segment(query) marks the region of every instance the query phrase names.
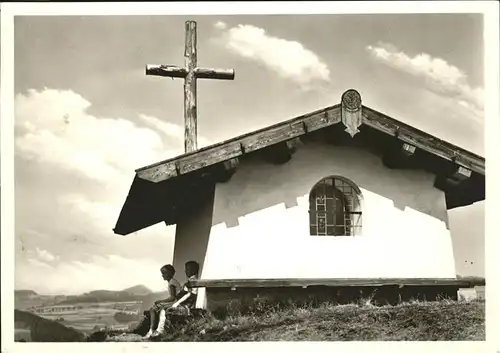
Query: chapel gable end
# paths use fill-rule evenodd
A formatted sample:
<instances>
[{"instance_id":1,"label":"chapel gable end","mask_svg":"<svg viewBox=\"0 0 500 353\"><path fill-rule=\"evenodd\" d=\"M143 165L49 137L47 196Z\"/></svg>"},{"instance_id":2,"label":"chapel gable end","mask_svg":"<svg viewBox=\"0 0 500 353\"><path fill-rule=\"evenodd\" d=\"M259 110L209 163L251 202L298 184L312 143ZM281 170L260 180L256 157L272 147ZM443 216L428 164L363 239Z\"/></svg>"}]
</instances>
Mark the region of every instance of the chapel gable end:
<instances>
[{"instance_id":1,"label":"chapel gable end","mask_svg":"<svg viewBox=\"0 0 500 353\"><path fill-rule=\"evenodd\" d=\"M424 170L435 175L435 187L445 193L447 209L465 206L485 199L485 162L484 158L403 123L362 104L361 95L351 88L342 95L340 103L252 132L136 170L136 178L147 183L148 196L144 188L132 186L114 232L121 234L129 234L163 220L168 224L175 224L178 220L179 211L187 201L186 194L200 184L205 185L230 182L244 160L256 158L277 165L290 163L304 144L317 143L352 149L361 148L377 156L386 168L405 170ZM342 224L325 222L324 232L329 232L328 227L344 227L344 233L355 232L349 221L357 217L355 213ZM161 199L162 205L144 207L144 200L169 194ZM323 225L323 216L318 214L316 221L316 233ZM141 216L155 214L158 208L172 211L164 212L156 218ZM141 209L137 214L133 209Z\"/></svg>"}]
</instances>

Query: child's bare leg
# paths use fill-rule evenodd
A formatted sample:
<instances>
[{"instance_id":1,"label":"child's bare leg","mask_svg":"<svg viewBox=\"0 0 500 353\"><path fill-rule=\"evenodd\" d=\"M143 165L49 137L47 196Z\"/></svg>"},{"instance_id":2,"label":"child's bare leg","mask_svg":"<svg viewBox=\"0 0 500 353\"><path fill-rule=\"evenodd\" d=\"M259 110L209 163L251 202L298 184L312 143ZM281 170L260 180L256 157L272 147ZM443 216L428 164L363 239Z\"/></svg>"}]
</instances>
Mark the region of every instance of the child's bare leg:
<instances>
[{"instance_id":1,"label":"child's bare leg","mask_svg":"<svg viewBox=\"0 0 500 353\"><path fill-rule=\"evenodd\" d=\"M150 323L150 329L153 330L154 330L154 326L156 321L156 316L157 314L155 308L152 308L150 311L151 322Z\"/></svg>"},{"instance_id":2,"label":"child's bare leg","mask_svg":"<svg viewBox=\"0 0 500 353\"><path fill-rule=\"evenodd\" d=\"M154 326L156 319L156 312L155 307L154 307L150 309L150 328L148 332L148 333L143 337L148 338L153 334L154 330Z\"/></svg>"},{"instance_id":3,"label":"child's bare leg","mask_svg":"<svg viewBox=\"0 0 500 353\"><path fill-rule=\"evenodd\" d=\"M160 311L159 318L159 322L158 326L156 330L153 334L152 337L155 337L162 334L164 332L166 320L166 311L167 310L163 309Z\"/></svg>"}]
</instances>

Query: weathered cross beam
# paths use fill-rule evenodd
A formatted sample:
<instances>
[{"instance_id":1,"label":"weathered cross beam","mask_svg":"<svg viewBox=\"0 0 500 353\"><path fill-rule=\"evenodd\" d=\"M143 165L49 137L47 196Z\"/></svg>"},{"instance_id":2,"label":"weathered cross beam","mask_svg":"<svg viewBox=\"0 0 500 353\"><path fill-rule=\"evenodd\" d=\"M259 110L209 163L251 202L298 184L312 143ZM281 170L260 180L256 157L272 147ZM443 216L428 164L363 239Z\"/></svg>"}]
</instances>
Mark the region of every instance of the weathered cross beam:
<instances>
[{"instance_id":1,"label":"weathered cross beam","mask_svg":"<svg viewBox=\"0 0 500 353\"><path fill-rule=\"evenodd\" d=\"M197 90L196 79L203 79L234 80L235 74L234 69L224 69L202 68L197 68L197 42L196 21L187 21L185 24L185 68L169 65L146 65L146 75L150 75L177 78L184 78L184 110L185 132L185 152L188 153L197 150Z\"/></svg>"},{"instance_id":2,"label":"weathered cross beam","mask_svg":"<svg viewBox=\"0 0 500 353\"><path fill-rule=\"evenodd\" d=\"M402 145L399 145L399 148L395 148L395 146L389 146L384 153L382 159L383 164L387 167L393 169L402 168L400 169L410 168L415 165L412 158L416 152L416 147L412 145L407 143L403 143Z\"/></svg>"},{"instance_id":3,"label":"weathered cross beam","mask_svg":"<svg viewBox=\"0 0 500 353\"><path fill-rule=\"evenodd\" d=\"M457 166L457 168L453 174L449 176L446 180L450 185L455 186L459 185L462 182L467 180L471 177L472 173L472 171L468 169L461 166Z\"/></svg>"}]
</instances>

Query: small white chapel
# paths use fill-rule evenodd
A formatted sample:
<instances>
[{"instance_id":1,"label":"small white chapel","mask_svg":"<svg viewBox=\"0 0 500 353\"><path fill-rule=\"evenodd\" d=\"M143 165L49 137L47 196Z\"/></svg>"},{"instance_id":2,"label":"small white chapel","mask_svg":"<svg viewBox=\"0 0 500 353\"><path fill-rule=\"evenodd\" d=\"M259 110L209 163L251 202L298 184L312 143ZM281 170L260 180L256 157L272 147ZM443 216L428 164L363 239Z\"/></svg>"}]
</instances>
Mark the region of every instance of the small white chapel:
<instances>
[{"instance_id":1,"label":"small white chapel","mask_svg":"<svg viewBox=\"0 0 500 353\"><path fill-rule=\"evenodd\" d=\"M361 94L353 89L347 90L334 105L200 149L196 149L196 117L189 113L195 96L189 90L189 81L197 78L195 65L190 68L148 67L149 73L162 76L183 77L186 81L186 147L185 154L138 169L114 229L115 234L127 235L161 222L176 226L173 266L182 270L186 261L193 260L200 264L200 279L191 284L200 288L197 307L209 308L234 297L283 290L305 291L309 288L379 287L441 289L453 296L458 288L484 284L484 279L465 280L456 278L453 237L449 230L448 210L485 200L485 162L484 158L401 122L363 104ZM233 79L229 70L199 69L200 78ZM186 32L194 28L186 24Z\"/></svg>"}]
</instances>

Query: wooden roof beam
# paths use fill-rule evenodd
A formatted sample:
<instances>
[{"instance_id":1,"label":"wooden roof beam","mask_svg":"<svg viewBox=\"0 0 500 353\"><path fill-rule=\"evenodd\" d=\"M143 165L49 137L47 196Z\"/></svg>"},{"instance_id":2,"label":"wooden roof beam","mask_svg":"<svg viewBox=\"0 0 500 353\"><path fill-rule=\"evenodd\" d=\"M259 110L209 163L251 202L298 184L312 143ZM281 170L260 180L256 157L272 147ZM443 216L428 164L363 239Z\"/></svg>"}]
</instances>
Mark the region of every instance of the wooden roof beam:
<instances>
[{"instance_id":1,"label":"wooden roof beam","mask_svg":"<svg viewBox=\"0 0 500 353\"><path fill-rule=\"evenodd\" d=\"M298 142L298 138L293 138L295 139L288 140L266 148L262 151L264 159L272 163L281 164L288 162L291 158L296 149Z\"/></svg>"},{"instance_id":2,"label":"wooden roof beam","mask_svg":"<svg viewBox=\"0 0 500 353\"><path fill-rule=\"evenodd\" d=\"M472 178L472 171L456 164L454 170L437 174L435 178L434 187L446 193L447 197L447 206L449 210L456 207L460 207L471 204L484 198L484 190L481 192L480 188L476 188L478 184L464 184Z\"/></svg>"},{"instance_id":3,"label":"wooden roof beam","mask_svg":"<svg viewBox=\"0 0 500 353\"><path fill-rule=\"evenodd\" d=\"M485 175L485 162L484 158L462 149L438 138L396 120L363 105L363 124L397 138L401 141L413 145L418 149L429 153L446 160L451 161L461 166L483 175Z\"/></svg>"},{"instance_id":4,"label":"wooden roof beam","mask_svg":"<svg viewBox=\"0 0 500 353\"><path fill-rule=\"evenodd\" d=\"M414 156L416 151L416 147L410 144L406 143L402 143L401 147L398 149L389 148L383 156L382 159L385 166L392 169L402 168L406 168L410 166L412 161L414 160L410 157Z\"/></svg>"},{"instance_id":5,"label":"wooden roof beam","mask_svg":"<svg viewBox=\"0 0 500 353\"><path fill-rule=\"evenodd\" d=\"M465 168L461 166L457 166L457 168L455 172L451 175L446 178L446 182L450 185L454 187L459 185L470 178L473 172L469 169Z\"/></svg>"},{"instance_id":6,"label":"wooden roof beam","mask_svg":"<svg viewBox=\"0 0 500 353\"><path fill-rule=\"evenodd\" d=\"M236 171L239 164L239 160L238 158L235 158L222 162L219 166L217 173L216 171L216 176L215 181L220 182L225 182L229 181Z\"/></svg>"}]
</instances>

